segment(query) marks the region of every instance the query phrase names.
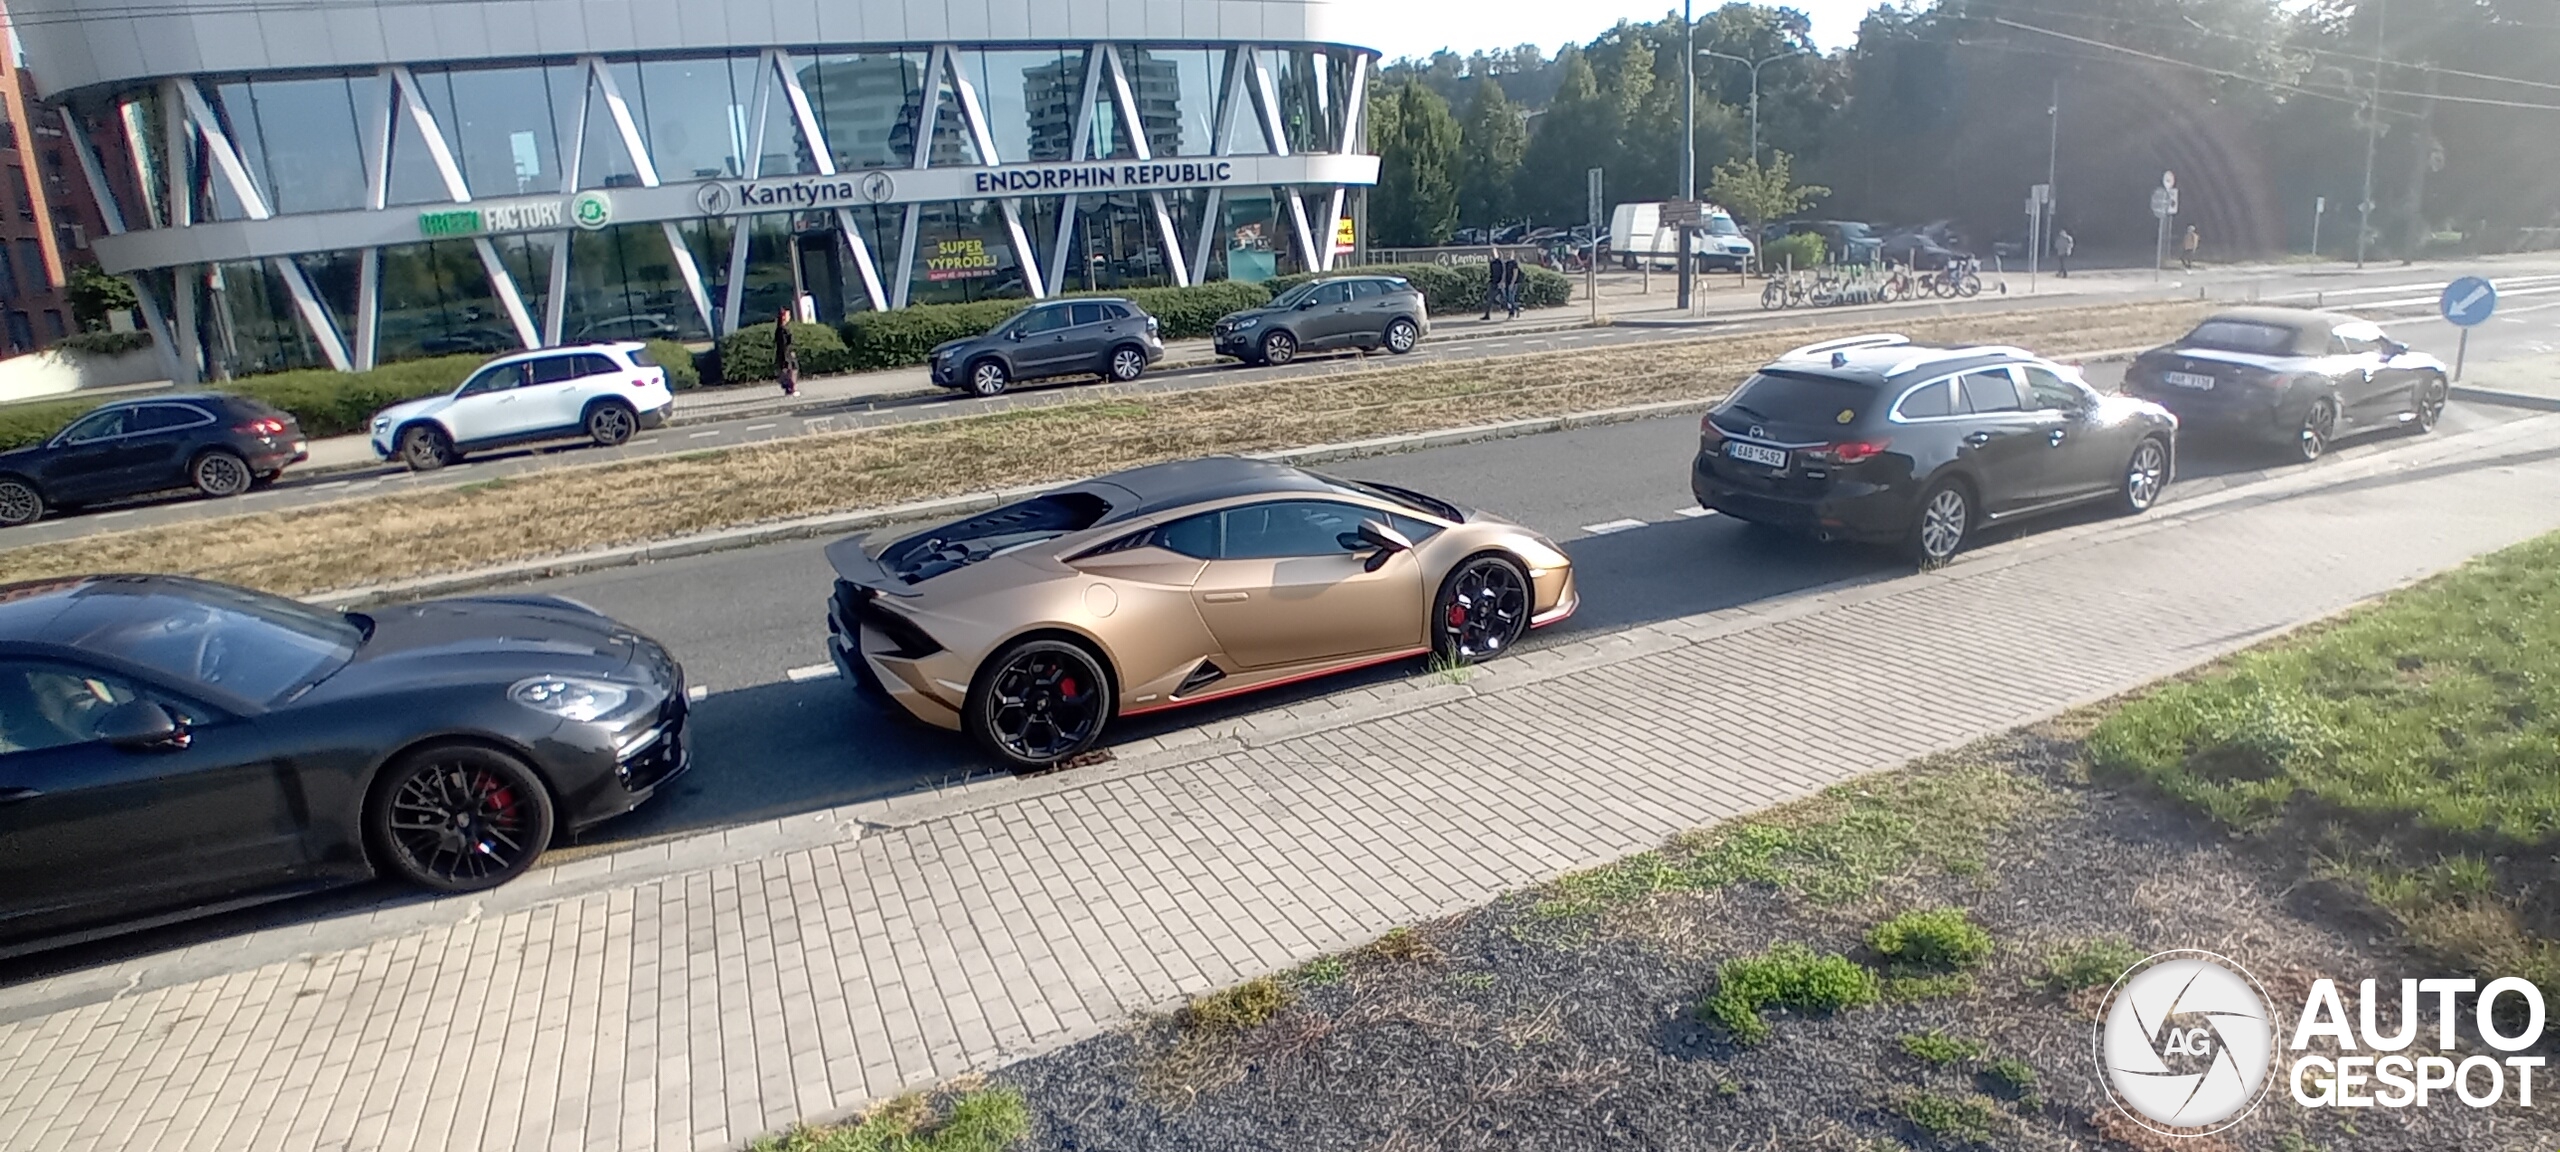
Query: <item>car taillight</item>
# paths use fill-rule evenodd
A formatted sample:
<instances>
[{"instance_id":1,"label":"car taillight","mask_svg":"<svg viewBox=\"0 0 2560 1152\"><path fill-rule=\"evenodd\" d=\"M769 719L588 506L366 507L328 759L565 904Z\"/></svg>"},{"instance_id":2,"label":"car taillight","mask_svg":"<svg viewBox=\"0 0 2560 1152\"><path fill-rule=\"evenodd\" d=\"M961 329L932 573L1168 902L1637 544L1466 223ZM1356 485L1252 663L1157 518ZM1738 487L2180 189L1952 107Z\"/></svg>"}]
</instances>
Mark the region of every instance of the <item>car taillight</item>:
<instances>
[{"instance_id":1,"label":"car taillight","mask_svg":"<svg viewBox=\"0 0 2560 1152\"><path fill-rule=\"evenodd\" d=\"M634 377L629 382L630 386L636 389L645 389L650 385L651 379L647 376Z\"/></svg>"},{"instance_id":2,"label":"car taillight","mask_svg":"<svg viewBox=\"0 0 2560 1152\"><path fill-rule=\"evenodd\" d=\"M265 417L252 420L234 427L234 431L242 434L262 436L274 436L283 434L286 430L287 426L283 420L271 417Z\"/></svg>"},{"instance_id":3,"label":"car taillight","mask_svg":"<svg viewBox=\"0 0 2560 1152\"><path fill-rule=\"evenodd\" d=\"M1839 465L1853 465L1872 459L1881 454L1889 447L1890 440L1879 438L1875 439L1837 442L1818 449L1807 451L1807 455Z\"/></svg>"},{"instance_id":4,"label":"car taillight","mask_svg":"<svg viewBox=\"0 0 2560 1152\"><path fill-rule=\"evenodd\" d=\"M1713 423L1712 414L1701 416L1700 427L1700 434L1703 440L1721 441L1725 438L1725 434L1720 427Z\"/></svg>"}]
</instances>

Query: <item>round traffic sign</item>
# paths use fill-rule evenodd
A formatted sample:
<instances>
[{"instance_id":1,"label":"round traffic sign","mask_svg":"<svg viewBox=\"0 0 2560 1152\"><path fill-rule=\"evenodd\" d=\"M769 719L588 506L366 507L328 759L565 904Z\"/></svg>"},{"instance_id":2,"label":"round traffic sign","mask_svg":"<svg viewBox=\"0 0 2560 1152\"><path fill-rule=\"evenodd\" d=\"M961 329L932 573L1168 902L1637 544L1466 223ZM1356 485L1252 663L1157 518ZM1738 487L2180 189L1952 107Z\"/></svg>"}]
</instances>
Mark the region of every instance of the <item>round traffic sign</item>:
<instances>
[{"instance_id":1,"label":"round traffic sign","mask_svg":"<svg viewBox=\"0 0 2560 1152\"><path fill-rule=\"evenodd\" d=\"M2495 311L2497 295L2494 285L2484 277L2467 276L2453 281L2446 286L2440 300L2440 309L2445 319L2455 325L2467 328L2485 322Z\"/></svg>"}]
</instances>

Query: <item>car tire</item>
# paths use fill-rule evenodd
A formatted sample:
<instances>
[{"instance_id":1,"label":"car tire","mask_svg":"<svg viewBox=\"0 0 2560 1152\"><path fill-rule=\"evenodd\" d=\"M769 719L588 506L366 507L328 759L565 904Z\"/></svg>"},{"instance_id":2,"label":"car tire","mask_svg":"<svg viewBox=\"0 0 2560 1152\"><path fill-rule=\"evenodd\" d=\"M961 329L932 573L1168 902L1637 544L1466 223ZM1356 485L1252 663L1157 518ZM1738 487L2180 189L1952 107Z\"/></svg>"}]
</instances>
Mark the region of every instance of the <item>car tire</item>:
<instances>
[{"instance_id":1,"label":"car tire","mask_svg":"<svg viewBox=\"0 0 2560 1152\"><path fill-rule=\"evenodd\" d=\"M251 486L252 490L263 490L271 487L280 480L284 471L280 469L274 471L253 475Z\"/></svg>"},{"instance_id":2,"label":"car tire","mask_svg":"<svg viewBox=\"0 0 2560 1152\"><path fill-rule=\"evenodd\" d=\"M2431 373L2420 378L2413 390L2410 426L2420 435L2432 432L2440 420L2446 406L2449 395L2449 385L2445 377L2440 374Z\"/></svg>"},{"instance_id":3,"label":"car tire","mask_svg":"<svg viewBox=\"0 0 2560 1152\"><path fill-rule=\"evenodd\" d=\"M459 457L449 437L439 428L429 424L417 424L403 429L397 439L396 452L399 459L413 472L434 471L457 461Z\"/></svg>"},{"instance_id":4,"label":"car tire","mask_svg":"<svg viewBox=\"0 0 2560 1152\"><path fill-rule=\"evenodd\" d=\"M1112 682L1093 653L1078 644L1059 639L1033 638L1012 644L984 663L965 699L963 725L982 749L1017 769L1049 768L1087 751L1097 743L1114 710Z\"/></svg>"},{"instance_id":5,"label":"car tire","mask_svg":"<svg viewBox=\"0 0 2560 1152\"><path fill-rule=\"evenodd\" d=\"M1134 345L1127 345L1113 350L1109 361L1107 374L1111 380L1124 383L1137 380L1144 374L1147 364L1143 350Z\"/></svg>"},{"instance_id":6,"label":"car tire","mask_svg":"<svg viewBox=\"0 0 2560 1152\"><path fill-rule=\"evenodd\" d=\"M43 517L46 506L43 496L33 483L17 477L0 477L0 527L12 527L35 522Z\"/></svg>"},{"instance_id":7,"label":"car tire","mask_svg":"<svg viewBox=\"0 0 2560 1152\"><path fill-rule=\"evenodd\" d=\"M1384 346L1392 353L1399 355L1410 353L1418 346L1420 335L1418 326L1410 319L1398 318L1390 323L1385 333Z\"/></svg>"},{"instance_id":8,"label":"car tire","mask_svg":"<svg viewBox=\"0 0 2560 1152\"><path fill-rule=\"evenodd\" d=\"M639 420L637 412L629 405L617 400L604 400L590 405L583 416L582 424L589 438L599 447L616 447L628 442L637 432Z\"/></svg>"},{"instance_id":9,"label":"car tire","mask_svg":"<svg viewBox=\"0 0 2560 1152\"><path fill-rule=\"evenodd\" d=\"M2119 510L2126 515L2139 515L2154 507L2171 479L2172 455L2168 445L2159 437L2147 436L2138 443L2127 462L2124 480L2117 492Z\"/></svg>"},{"instance_id":10,"label":"car tire","mask_svg":"<svg viewBox=\"0 0 2560 1152\"><path fill-rule=\"evenodd\" d=\"M2297 459L2305 463L2315 461L2325 454L2335 440L2339 409L2334 397L2323 395L2313 400L2296 432L2292 448Z\"/></svg>"},{"instance_id":11,"label":"car tire","mask_svg":"<svg viewBox=\"0 0 2560 1152\"><path fill-rule=\"evenodd\" d=\"M992 397L1004 394L1010 383L1010 375L1002 361L990 357L975 362L970 366L966 388L971 394L981 397Z\"/></svg>"},{"instance_id":12,"label":"car tire","mask_svg":"<svg viewBox=\"0 0 2560 1152\"><path fill-rule=\"evenodd\" d=\"M194 486L205 496L218 499L241 495L249 491L254 483L254 475L245 459L232 451L215 449L200 454L190 466L189 477Z\"/></svg>"},{"instance_id":13,"label":"car tire","mask_svg":"<svg viewBox=\"0 0 2560 1152\"><path fill-rule=\"evenodd\" d=\"M1942 566L1960 553L1968 540L1977 515L1972 490L1960 480L1938 481L1927 489L1917 506L1908 544L1913 560L1924 570Z\"/></svg>"},{"instance_id":14,"label":"car tire","mask_svg":"<svg viewBox=\"0 0 2560 1152\"><path fill-rule=\"evenodd\" d=\"M1525 570L1515 561L1503 555L1485 554L1466 559L1445 578L1436 597L1431 620L1433 653L1442 661L1453 664L1474 663L1509 652L1526 631L1534 608L1534 591Z\"/></svg>"},{"instance_id":15,"label":"car tire","mask_svg":"<svg viewBox=\"0 0 2560 1152\"><path fill-rule=\"evenodd\" d=\"M526 872L549 845L556 826L552 799L546 787L527 765L510 754L476 744L443 744L413 750L393 760L371 788L365 816L367 837L383 872L413 885L439 892L468 892L493 888Z\"/></svg>"},{"instance_id":16,"label":"car tire","mask_svg":"<svg viewBox=\"0 0 2560 1152\"><path fill-rule=\"evenodd\" d=\"M1286 365L1293 360L1297 350L1297 342L1291 334L1285 331L1272 331L1265 335L1259 345L1261 363L1271 366Z\"/></svg>"}]
</instances>

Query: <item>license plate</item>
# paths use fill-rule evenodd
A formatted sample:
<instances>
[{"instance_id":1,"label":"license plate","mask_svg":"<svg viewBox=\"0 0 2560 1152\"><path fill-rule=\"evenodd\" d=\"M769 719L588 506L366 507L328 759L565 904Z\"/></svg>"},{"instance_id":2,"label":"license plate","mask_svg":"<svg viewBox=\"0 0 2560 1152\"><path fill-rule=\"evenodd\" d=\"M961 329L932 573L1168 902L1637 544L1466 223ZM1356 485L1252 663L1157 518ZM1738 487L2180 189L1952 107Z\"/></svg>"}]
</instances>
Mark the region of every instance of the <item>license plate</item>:
<instances>
[{"instance_id":1,"label":"license plate","mask_svg":"<svg viewBox=\"0 0 2560 1152\"><path fill-rule=\"evenodd\" d=\"M2172 386L2197 390L2211 390L2215 385L2215 379L2209 375L2174 371L2165 373L2162 380Z\"/></svg>"},{"instance_id":2,"label":"license plate","mask_svg":"<svg viewBox=\"0 0 2560 1152\"><path fill-rule=\"evenodd\" d=\"M1777 469L1785 469L1789 455L1784 450L1730 440L1727 444L1727 454L1733 458Z\"/></svg>"}]
</instances>

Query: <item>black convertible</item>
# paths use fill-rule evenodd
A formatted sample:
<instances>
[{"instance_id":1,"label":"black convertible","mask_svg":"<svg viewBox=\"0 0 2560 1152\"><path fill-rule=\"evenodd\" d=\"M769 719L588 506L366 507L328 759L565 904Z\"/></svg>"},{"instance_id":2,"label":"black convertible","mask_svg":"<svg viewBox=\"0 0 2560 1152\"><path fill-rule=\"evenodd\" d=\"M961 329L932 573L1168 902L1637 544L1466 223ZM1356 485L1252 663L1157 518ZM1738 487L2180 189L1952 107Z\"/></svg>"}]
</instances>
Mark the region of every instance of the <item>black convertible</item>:
<instances>
[{"instance_id":1,"label":"black convertible","mask_svg":"<svg viewBox=\"0 0 2560 1152\"><path fill-rule=\"evenodd\" d=\"M573 831L632 809L687 766L687 699L681 669L660 645L573 601L538 596L453 599L341 614L226 585L162 576L102 576L0 586L0 956L387 874L440 892L486 889L523 873L563 828Z\"/></svg>"}]
</instances>

